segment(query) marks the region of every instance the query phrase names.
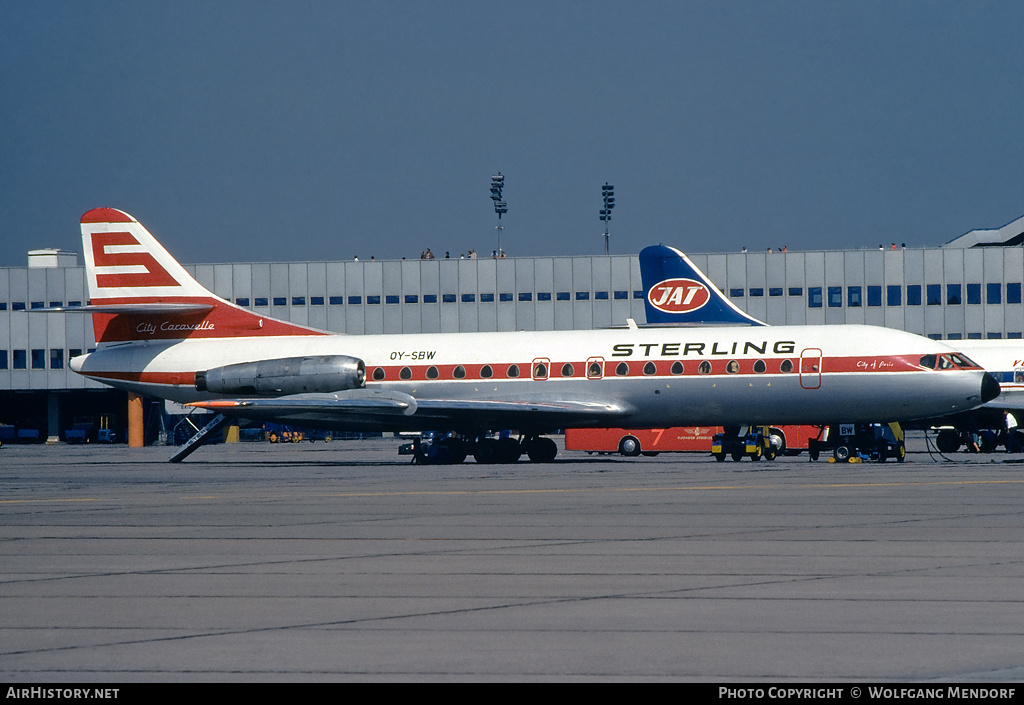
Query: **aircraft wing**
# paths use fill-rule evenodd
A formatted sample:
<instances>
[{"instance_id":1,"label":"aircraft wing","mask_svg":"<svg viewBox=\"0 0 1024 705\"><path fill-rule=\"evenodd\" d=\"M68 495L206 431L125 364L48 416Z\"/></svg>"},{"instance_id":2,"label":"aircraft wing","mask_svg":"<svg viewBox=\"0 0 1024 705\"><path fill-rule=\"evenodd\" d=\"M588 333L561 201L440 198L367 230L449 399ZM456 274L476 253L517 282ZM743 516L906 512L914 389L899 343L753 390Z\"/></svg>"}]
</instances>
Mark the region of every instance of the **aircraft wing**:
<instances>
[{"instance_id":1,"label":"aircraft wing","mask_svg":"<svg viewBox=\"0 0 1024 705\"><path fill-rule=\"evenodd\" d=\"M609 423L632 412L631 408L619 402L593 398L562 399L542 396L514 399L461 399L419 398L397 391L357 389L331 393L298 394L272 398L231 399L194 402L189 405L244 419L339 428L379 428L440 430L483 429L494 430L507 428L548 430L568 425Z\"/></svg>"}]
</instances>

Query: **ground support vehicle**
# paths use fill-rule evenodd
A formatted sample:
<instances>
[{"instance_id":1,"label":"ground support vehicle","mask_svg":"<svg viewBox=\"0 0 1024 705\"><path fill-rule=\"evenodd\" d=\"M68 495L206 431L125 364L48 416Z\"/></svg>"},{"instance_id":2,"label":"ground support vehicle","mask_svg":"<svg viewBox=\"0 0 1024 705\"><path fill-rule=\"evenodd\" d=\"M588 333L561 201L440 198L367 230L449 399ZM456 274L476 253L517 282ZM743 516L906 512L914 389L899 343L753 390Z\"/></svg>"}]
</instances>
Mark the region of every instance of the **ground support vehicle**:
<instances>
[{"instance_id":1,"label":"ground support vehicle","mask_svg":"<svg viewBox=\"0 0 1024 705\"><path fill-rule=\"evenodd\" d=\"M722 432L713 436L711 452L716 461L723 462L728 454L734 461L739 461L748 456L753 462L763 459L771 461L777 457L779 446L772 442L773 437L770 428L766 426L741 426L739 427L724 427Z\"/></svg>"},{"instance_id":2,"label":"ground support vehicle","mask_svg":"<svg viewBox=\"0 0 1024 705\"><path fill-rule=\"evenodd\" d=\"M831 453L835 462L857 462L866 460L884 462L891 457L902 463L906 456L904 433L899 423L888 424L841 424L837 426L823 428L821 438L811 440L809 444L809 456L812 461L818 460L822 452Z\"/></svg>"}]
</instances>

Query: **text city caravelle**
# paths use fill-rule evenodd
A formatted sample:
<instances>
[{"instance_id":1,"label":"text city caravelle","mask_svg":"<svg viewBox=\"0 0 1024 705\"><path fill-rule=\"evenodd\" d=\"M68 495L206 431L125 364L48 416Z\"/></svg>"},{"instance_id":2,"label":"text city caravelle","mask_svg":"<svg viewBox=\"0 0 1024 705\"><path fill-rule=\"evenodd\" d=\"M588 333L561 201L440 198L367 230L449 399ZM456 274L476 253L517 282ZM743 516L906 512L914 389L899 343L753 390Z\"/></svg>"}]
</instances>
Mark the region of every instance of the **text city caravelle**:
<instances>
[{"instance_id":1,"label":"text city caravelle","mask_svg":"<svg viewBox=\"0 0 1024 705\"><path fill-rule=\"evenodd\" d=\"M211 330L215 329L215 324L205 321L195 324L189 324L171 323L168 321L164 321L159 325L159 330L164 331L204 330ZM153 334L157 329L156 324L143 322L136 327L136 332L140 333Z\"/></svg>"}]
</instances>

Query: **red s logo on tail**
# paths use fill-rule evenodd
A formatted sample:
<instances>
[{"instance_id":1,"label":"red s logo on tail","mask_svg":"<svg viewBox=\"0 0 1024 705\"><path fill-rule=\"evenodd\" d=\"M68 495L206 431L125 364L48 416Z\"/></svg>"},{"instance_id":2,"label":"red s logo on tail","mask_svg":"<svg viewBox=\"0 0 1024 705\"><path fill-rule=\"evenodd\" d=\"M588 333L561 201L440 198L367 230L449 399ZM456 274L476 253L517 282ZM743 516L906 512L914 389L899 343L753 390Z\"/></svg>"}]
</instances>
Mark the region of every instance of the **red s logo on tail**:
<instances>
[{"instance_id":1,"label":"red s logo on tail","mask_svg":"<svg viewBox=\"0 0 1024 705\"><path fill-rule=\"evenodd\" d=\"M687 313L701 308L710 300L711 294L703 283L695 280L683 278L675 278L662 281L652 286L648 294L648 300L654 308L667 313Z\"/></svg>"},{"instance_id":2,"label":"red s logo on tail","mask_svg":"<svg viewBox=\"0 0 1024 705\"><path fill-rule=\"evenodd\" d=\"M179 286L179 284L152 255L144 251L122 251L108 252L107 247L127 246L142 247L137 239L130 232L104 232L91 235L94 265L97 269L105 267L116 267L123 271L104 274L96 272L97 286L101 288L151 287ZM146 271L137 271L141 268Z\"/></svg>"}]
</instances>

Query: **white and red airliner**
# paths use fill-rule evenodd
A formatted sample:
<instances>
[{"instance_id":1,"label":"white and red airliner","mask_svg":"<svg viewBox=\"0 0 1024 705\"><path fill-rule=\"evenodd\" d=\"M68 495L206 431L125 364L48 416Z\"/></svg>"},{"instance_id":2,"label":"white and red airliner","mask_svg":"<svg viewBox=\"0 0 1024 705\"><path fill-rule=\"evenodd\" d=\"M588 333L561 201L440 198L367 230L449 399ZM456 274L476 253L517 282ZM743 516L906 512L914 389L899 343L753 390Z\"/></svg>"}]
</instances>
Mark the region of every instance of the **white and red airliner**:
<instances>
[{"instance_id":1,"label":"white and red airliner","mask_svg":"<svg viewBox=\"0 0 1024 705\"><path fill-rule=\"evenodd\" d=\"M938 416L976 407L998 395L998 385L981 367L945 344L901 331L865 326L763 326L737 309L679 251L657 245L642 252L649 326L587 331L501 332L441 334L340 335L262 316L216 296L197 283L135 218L119 210L100 207L81 218L90 305L76 309L92 313L98 349L71 361L72 370L114 387L211 409L223 416L339 430L437 430L457 433L445 443L457 461L472 453L481 462L516 460L524 452L537 462L553 460L557 446L543 434L570 427L638 428L695 425L794 424L897 421ZM521 438L499 441L486 436L497 429L516 429ZM721 322L724 311L733 323L709 326L701 321Z\"/></svg>"}]
</instances>

